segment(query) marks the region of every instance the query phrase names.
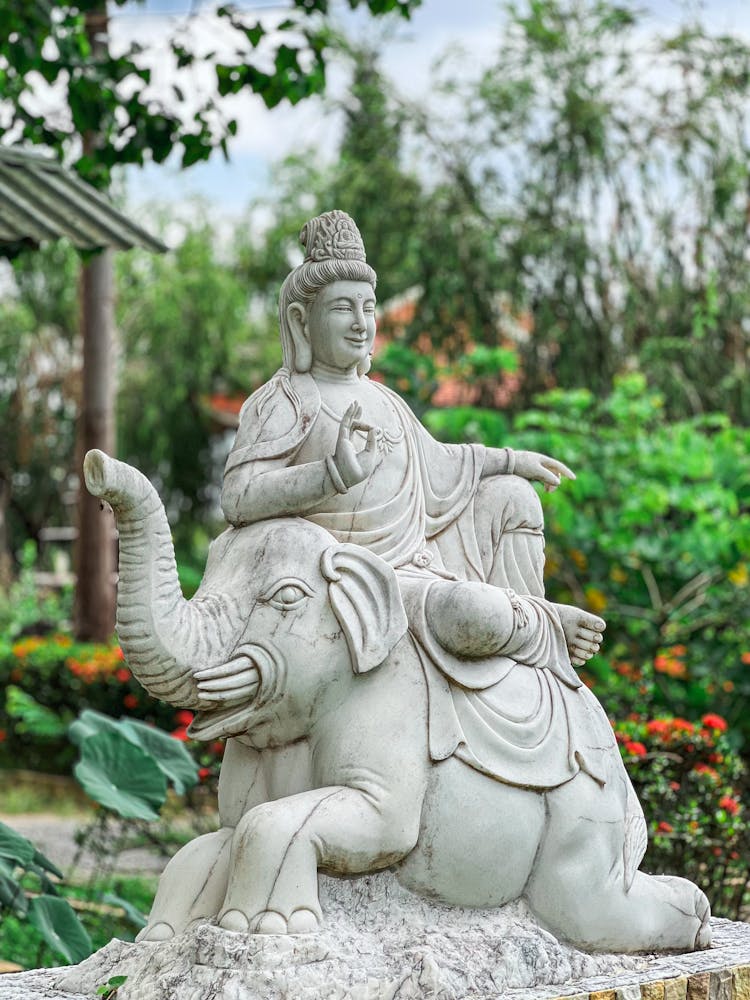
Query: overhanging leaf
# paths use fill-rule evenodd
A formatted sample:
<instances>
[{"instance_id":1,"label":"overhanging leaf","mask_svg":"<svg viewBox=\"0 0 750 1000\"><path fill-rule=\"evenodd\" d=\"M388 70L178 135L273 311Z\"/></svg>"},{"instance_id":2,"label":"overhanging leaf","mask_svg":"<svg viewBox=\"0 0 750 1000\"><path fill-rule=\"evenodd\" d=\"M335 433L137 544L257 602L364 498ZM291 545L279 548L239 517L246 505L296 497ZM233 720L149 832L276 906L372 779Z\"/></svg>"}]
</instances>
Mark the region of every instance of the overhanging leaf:
<instances>
[{"instance_id":1,"label":"overhanging leaf","mask_svg":"<svg viewBox=\"0 0 750 1000\"><path fill-rule=\"evenodd\" d=\"M81 747L81 759L74 769L75 776L87 793L100 804L126 818L155 820L166 796L167 785L164 775L152 758L119 732L102 732L85 739Z\"/></svg>"},{"instance_id":2,"label":"overhanging leaf","mask_svg":"<svg viewBox=\"0 0 750 1000\"><path fill-rule=\"evenodd\" d=\"M14 879L0 873L0 906L4 907L13 911L17 916L24 917L28 908L28 901L21 886Z\"/></svg>"},{"instance_id":3,"label":"overhanging leaf","mask_svg":"<svg viewBox=\"0 0 750 1000\"><path fill-rule=\"evenodd\" d=\"M28 920L41 934L50 947L72 964L80 962L92 953L92 944L88 934L67 902L62 898L43 895L31 900L28 913Z\"/></svg>"},{"instance_id":4,"label":"overhanging leaf","mask_svg":"<svg viewBox=\"0 0 750 1000\"><path fill-rule=\"evenodd\" d=\"M34 861L36 852L34 846L28 839L17 833L0 821L0 856L16 861L20 866L25 867Z\"/></svg>"},{"instance_id":5,"label":"overhanging leaf","mask_svg":"<svg viewBox=\"0 0 750 1000\"><path fill-rule=\"evenodd\" d=\"M166 778L171 781L177 793L182 795L187 789L196 785L198 781L198 770L197 765L182 743L160 730L136 720L123 720L122 729L125 736L151 756Z\"/></svg>"},{"instance_id":6,"label":"overhanging leaf","mask_svg":"<svg viewBox=\"0 0 750 1000\"><path fill-rule=\"evenodd\" d=\"M12 717L20 720L16 727L20 733L28 733L40 738L55 738L61 736L66 732L67 724L59 715L50 709L38 703L31 695L14 685L9 685L6 692L6 707L8 714Z\"/></svg>"},{"instance_id":7,"label":"overhanging leaf","mask_svg":"<svg viewBox=\"0 0 750 1000\"><path fill-rule=\"evenodd\" d=\"M109 905L120 907L124 911L127 918L139 929L145 927L147 923L147 918L133 904L119 896L114 894L105 894L102 898L102 902Z\"/></svg>"}]
</instances>

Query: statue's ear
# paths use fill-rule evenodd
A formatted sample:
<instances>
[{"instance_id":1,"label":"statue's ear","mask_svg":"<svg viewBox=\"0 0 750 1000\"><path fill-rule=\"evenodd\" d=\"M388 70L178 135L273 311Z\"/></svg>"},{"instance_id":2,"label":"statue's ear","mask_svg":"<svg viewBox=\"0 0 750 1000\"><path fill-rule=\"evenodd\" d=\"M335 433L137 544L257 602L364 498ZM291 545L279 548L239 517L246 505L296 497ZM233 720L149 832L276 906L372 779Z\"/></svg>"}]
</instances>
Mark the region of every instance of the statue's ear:
<instances>
[{"instance_id":1,"label":"statue's ear","mask_svg":"<svg viewBox=\"0 0 750 1000\"><path fill-rule=\"evenodd\" d=\"M306 331L307 310L303 304L298 302L292 302L287 308L287 320L294 348L294 369L301 373L309 371L312 365L312 350Z\"/></svg>"},{"instance_id":2,"label":"statue's ear","mask_svg":"<svg viewBox=\"0 0 750 1000\"><path fill-rule=\"evenodd\" d=\"M364 547L343 543L326 550L321 557L321 570L329 585L329 596L332 608L341 626L349 646L353 667L356 673L363 673L380 665L405 633L408 625L395 573L390 565Z\"/></svg>"}]
</instances>

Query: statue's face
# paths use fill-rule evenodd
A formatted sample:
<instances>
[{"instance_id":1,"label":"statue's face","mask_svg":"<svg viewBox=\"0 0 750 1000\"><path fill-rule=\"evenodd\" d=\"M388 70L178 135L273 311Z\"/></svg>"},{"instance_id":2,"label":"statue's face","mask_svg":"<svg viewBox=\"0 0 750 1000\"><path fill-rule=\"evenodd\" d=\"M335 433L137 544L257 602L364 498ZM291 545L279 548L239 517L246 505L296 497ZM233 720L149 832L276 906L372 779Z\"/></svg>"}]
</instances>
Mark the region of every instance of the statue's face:
<instances>
[{"instance_id":1,"label":"statue's face","mask_svg":"<svg viewBox=\"0 0 750 1000\"><path fill-rule=\"evenodd\" d=\"M336 281L322 288L307 310L307 330L314 360L343 371L350 371L365 360L371 351L375 333L375 296L373 288L368 282L354 281Z\"/></svg>"}]
</instances>

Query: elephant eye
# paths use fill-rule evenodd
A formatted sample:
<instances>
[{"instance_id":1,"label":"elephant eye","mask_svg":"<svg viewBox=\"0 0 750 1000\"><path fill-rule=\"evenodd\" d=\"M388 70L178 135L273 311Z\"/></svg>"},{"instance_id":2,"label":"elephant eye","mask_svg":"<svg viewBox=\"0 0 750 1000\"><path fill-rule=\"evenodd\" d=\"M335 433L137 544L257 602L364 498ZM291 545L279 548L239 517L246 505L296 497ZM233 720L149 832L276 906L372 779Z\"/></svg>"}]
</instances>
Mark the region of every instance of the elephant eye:
<instances>
[{"instance_id":1,"label":"elephant eye","mask_svg":"<svg viewBox=\"0 0 750 1000\"><path fill-rule=\"evenodd\" d=\"M293 610L297 608L309 597L313 595L313 591L304 582L297 579L288 578L278 582L266 596L262 599L279 610Z\"/></svg>"}]
</instances>

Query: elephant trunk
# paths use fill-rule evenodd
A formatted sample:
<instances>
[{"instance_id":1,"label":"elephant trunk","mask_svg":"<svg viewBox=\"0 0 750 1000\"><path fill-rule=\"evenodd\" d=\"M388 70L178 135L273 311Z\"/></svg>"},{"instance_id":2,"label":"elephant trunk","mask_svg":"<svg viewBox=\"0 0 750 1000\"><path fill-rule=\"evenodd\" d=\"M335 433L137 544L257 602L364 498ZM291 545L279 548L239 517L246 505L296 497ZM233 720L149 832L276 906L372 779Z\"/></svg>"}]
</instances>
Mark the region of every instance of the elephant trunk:
<instances>
[{"instance_id":1,"label":"elephant trunk","mask_svg":"<svg viewBox=\"0 0 750 1000\"><path fill-rule=\"evenodd\" d=\"M210 706L199 695L193 675L195 670L221 663L236 631L237 614L230 615L232 603L228 597L209 595L189 601L183 597L179 583L170 529L162 503L150 482L134 468L93 450L86 455L84 469L86 485L92 494L108 502L114 510L119 533L119 578L117 604L117 631L125 656L134 675L150 694L178 707L200 709Z\"/></svg>"}]
</instances>

